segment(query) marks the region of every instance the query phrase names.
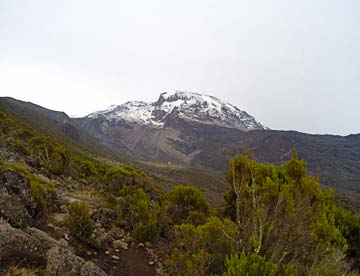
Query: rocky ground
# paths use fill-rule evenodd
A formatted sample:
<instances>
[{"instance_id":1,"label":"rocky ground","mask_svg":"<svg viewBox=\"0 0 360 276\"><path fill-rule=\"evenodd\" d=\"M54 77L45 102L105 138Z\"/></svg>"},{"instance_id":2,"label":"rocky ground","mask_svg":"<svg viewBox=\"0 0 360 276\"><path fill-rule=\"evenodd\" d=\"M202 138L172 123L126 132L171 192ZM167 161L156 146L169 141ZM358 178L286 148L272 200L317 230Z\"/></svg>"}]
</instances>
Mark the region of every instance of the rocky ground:
<instances>
[{"instance_id":1,"label":"rocky ground","mask_svg":"<svg viewBox=\"0 0 360 276\"><path fill-rule=\"evenodd\" d=\"M69 191L56 192L51 203L51 211L44 217L39 215L36 211L38 206L32 194L29 181L19 173L10 169L1 172L0 181L0 274L5 276L10 267L21 267L41 271L47 275L79 275L83 276L124 275L134 276L136 275L151 276L156 274L160 264L151 248L151 244L138 244L133 241L130 235L120 228L107 228L105 224L113 219L110 211L100 206L96 199L84 192L80 194ZM97 248L88 248L80 252L71 247L69 241L69 236L64 225L64 221L67 215L67 206L70 201L84 201L90 209L99 229L96 234Z\"/></svg>"}]
</instances>

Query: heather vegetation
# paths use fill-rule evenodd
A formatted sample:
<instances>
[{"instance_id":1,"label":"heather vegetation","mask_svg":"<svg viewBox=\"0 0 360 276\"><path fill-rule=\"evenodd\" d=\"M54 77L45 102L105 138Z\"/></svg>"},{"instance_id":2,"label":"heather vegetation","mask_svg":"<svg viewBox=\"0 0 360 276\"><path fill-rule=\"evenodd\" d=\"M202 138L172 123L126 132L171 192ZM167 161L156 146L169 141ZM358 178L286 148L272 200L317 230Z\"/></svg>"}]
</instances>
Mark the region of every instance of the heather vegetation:
<instances>
[{"instance_id":1,"label":"heather vegetation","mask_svg":"<svg viewBox=\"0 0 360 276\"><path fill-rule=\"evenodd\" d=\"M161 264L158 271L162 275L214 275L231 276L254 275L285 275L289 276L304 275L355 275L359 268L360 220L359 216L346 210L335 204L334 193L330 190L324 190L320 187L319 180L307 174L306 163L298 158L295 151L290 161L280 166L259 163L253 160L249 154L238 156L230 162L227 177L228 189L224 196L224 209L214 210L202 192L196 186L176 185L167 193L156 187L156 179L136 167L120 164L106 163L91 155L78 152L50 137L29 129L7 115L0 112L0 141L3 151L0 161L0 169L4 180L7 171L16 172L28 183L32 198L36 202L33 219L47 217L59 209L62 194L89 190L96 200L86 202L72 198L71 202L63 204L66 215L60 230L69 235L70 244L80 255L92 250L109 252L112 242L122 245L126 240L118 238L128 235L134 244L151 246ZM43 271L41 265L33 270L13 267L8 269L6 275L36 275L34 271ZM13 219L0 214L14 226Z\"/></svg>"}]
</instances>

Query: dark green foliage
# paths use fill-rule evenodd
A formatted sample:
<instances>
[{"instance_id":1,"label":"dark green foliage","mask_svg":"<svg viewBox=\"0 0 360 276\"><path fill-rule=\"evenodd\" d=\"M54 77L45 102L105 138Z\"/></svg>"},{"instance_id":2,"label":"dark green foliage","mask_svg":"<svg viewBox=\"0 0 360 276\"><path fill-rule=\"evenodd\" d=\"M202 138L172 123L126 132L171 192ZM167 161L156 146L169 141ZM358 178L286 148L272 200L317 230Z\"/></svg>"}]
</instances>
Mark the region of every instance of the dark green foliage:
<instances>
[{"instance_id":1,"label":"dark green foliage","mask_svg":"<svg viewBox=\"0 0 360 276\"><path fill-rule=\"evenodd\" d=\"M175 224L190 223L199 224L204 223L211 213L210 205L203 195L200 190L194 187L190 186L178 185L171 190L168 196L169 204L168 208L168 212Z\"/></svg>"},{"instance_id":2,"label":"dark green foliage","mask_svg":"<svg viewBox=\"0 0 360 276\"><path fill-rule=\"evenodd\" d=\"M335 212L335 222L337 226L340 230L342 234L346 239L348 243L347 257L352 263L352 268L360 271L360 215L356 215L349 212L343 209L338 207Z\"/></svg>"},{"instance_id":3,"label":"dark green foliage","mask_svg":"<svg viewBox=\"0 0 360 276\"><path fill-rule=\"evenodd\" d=\"M80 170L84 177L89 177L93 176L98 177L99 175L98 169L95 167L94 162L88 159L84 160L80 160Z\"/></svg>"},{"instance_id":4,"label":"dark green foliage","mask_svg":"<svg viewBox=\"0 0 360 276\"><path fill-rule=\"evenodd\" d=\"M128 223L128 230L133 231L135 239L139 242L151 241L155 242L159 239L161 235L165 235L166 229L169 222L164 209L158 201L151 200L150 196L143 189L132 186L123 186L120 192L120 199L118 202L113 196L112 208L122 214L121 215Z\"/></svg>"},{"instance_id":5,"label":"dark green foliage","mask_svg":"<svg viewBox=\"0 0 360 276\"><path fill-rule=\"evenodd\" d=\"M34 198L39 205L37 212L41 214L44 214L51 210L56 203L56 199L57 197L55 192L57 188L52 184L39 179L26 169L23 165L16 163L7 163L6 167L18 172L30 181L30 185L33 199Z\"/></svg>"},{"instance_id":6,"label":"dark green foliage","mask_svg":"<svg viewBox=\"0 0 360 276\"><path fill-rule=\"evenodd\" d=\"M18 139L16 140L15 151L18 153L24 155L29 155L30 153L29 149L21 142L22 141Z\"/></svg>"},{"instance_id":7,"label":"dark green foliage","mask_svg":"<svg viewBox=\"0 0 360 276\"><path fill-rule=\"evenodd\" d=\"M280 274L277 265L270 260L266 260L266 258L262 256L255 253L248 255L243 251L239 259L237 256L232 256L226 260L226 271L221 275L226 276L275 276ZM296 274L290 274L295 276ZM290 275L289 273L285 275Z\"/></svg>"},{"instance_id":8,"label":"dark green foliage","mask_svg":"<svg viewBox=\"0 0 360 276\"><path fill-rule=\"evenodd\" d=\"M66 225L70 233L72 240L74 244L79 243L91 244L91 236L95 228L95 223L91 218L89 209L84 202L71 202L68 207L69 214L66 220Z\"/></svg>"},{"instance_id":9,"label":"dark green foliage","mask_svg":"<svg viewBox=\"0 0 360 276\"><path fill-rule=\"evenodd\" d=\"M121 190L124 185L142 186L147 182L146 175L141 171L131 166L123 166L119 167L113 167L109 168L104 176L104 181L110 191L116 194Z\"/></svg>"},{"instance_id":10,"label":"dark green foliage","mask_svg":"<svg viewBox=\"0 0 360 276\"><path fill-rule=\"evenodd\" d=\"M310 176L306 176L306 165L304 161L298 160L295 152L292 160L281 166L276 166L258 163L243 156L238 157L230 163L230 171L227 175L230 190L225 198L226 213L237 223L239 231L238 248L244 251L249 256L254 252L276 263L295 263L300 273L308 274L316 268L320 268L324 264L342 254L346 247L346 242L340 231L335 224L333 193L329 191L321 191L318 180ZM343 260L340 256L337 260L337 267L341 270Z\"/></svg>"},{"instance_id":11,"label":"dark green foliage","mask_svg":"<svg viewBox=\"0 0 360 276\"><path fill-rule=\"evenodd\" d=\"M229 189L228 191L224 193L224 216L229 218L233 220L234 221L236 221L236 193L232 190L234 189Z\"/></svg>"},{"instance_id":12,"label":"dark green foliage","mask_svg":"<svg viewBox=\"0 0 360 276\"><path fill-rule=\"evenodd\" d=\"M234 241L237 236L237 230L236 225L229 220L222 221L215 217L211 217L206 224L197 226L197 227L191 224L183 224L176 227L176 236L174 244L175 247L172 253L171 259L168 264L169 275L211 275L215 273L221 273L224 269L226 256L236 252L236 244Z\"/></svg>"},{"instance_id":13,"label":"dark green foliage","mask_svg":"<svg viewBox=\"0 0 360 276\"><path fill-rule=\"evenodd\" d=\"M124 186L120 192L121 197L120 202L123 214L133 226L139 223L143 223L149 221L150 211L150 199L149 195L145 193L143 189L139 188L135 188L134 186Z\"/></svg>"},{"instance_id":14,"label":"dark green foliage","mask_svg":"<svg viewBox=\"0 0 360 276\"><path fill-rule=\"evenodd\" d=\"M98 184L104 181L105 187L101 188L106 191L115 190L117 194L123 185L143 185L148 182L145 173L131 166L112 167L89 157L88 153L84 154L77 154L74 149L58 137L45 136L43 132L39 133L34 129L30 129L4 112L0 113L0 145L3 144L11 151L15 152L21 158L26 157L26 162L31 166L49 176L70 176L85 184Z\"/></svg>"},{"instance_id":15,"label":"dark green foliage","mask_svg":"<svg viewBox=\"0 0 360 276\"><path fill-rule=\"evenodd\" d=\"M44 275L41 273L40 275L39 271L31 269L19 268L15 267L11 267L8 271L5 276L29 276Z\"/></svg>"}]
</instances>

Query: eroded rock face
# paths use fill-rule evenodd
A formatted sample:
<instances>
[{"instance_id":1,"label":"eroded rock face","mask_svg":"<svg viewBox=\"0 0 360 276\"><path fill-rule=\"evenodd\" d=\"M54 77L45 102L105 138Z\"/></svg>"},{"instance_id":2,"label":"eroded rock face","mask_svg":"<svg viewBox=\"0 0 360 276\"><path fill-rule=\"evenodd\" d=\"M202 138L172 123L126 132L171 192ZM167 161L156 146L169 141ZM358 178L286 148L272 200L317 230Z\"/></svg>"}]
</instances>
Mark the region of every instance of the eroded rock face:
<instances>
[{"instance_id":1,"label":"eroded rock face","mask_svg":"<svg viewBox=\"0 0 360 276\"><path fill-rule=\"evenodd\" d=\"M49 275L54 276L107 276L107 274L96 265L91 262L85 262L85 260L77 256L68 249L56 246L47 251L47 268Z\"/></svg>"},{"instance_id":2,"label":"eroded rock face","mask_svg":"<svg viewBox=\"0 0 360 276\"><path fill-rule=\"evenodd\" d=\"M60 242L52 238L46 233L36 228L27 228L23 231L15 228L3 220L0 220L0 269L2 264L15 264L17 263L31 267L46 267L49 276L104 276L108 275L92 262L87 262L83 259L77 256L67 248L62 246Z\"/></svg>"},{"instance_id":3,"label":"eroded rock face","mask_svg":"<svg viewBox=\"0 0 360 276\"><path fill-rule=\"evenodd\" d=\"M81 276L107 276L107 274L92 262L87 262L82 266L81 271Z\"/></svg>"},{"instance_id":4,"label":"eroded rock face","mask_svg":"<svg viewBox=\"0 0 360 276\"><path fill-rule=\"evenodd\" d=\"M19 173L15 171L11 170L5 170L1 172L0 181L1 193L11 195L17 198L27 210L30 216L33 217L35 214L35 212L39 207L37 202L32 195L32 192L29 180L24 177Z\"/></svg>"},{"instance_id":5,"label":"eroded rock face","mask_svg":"<svg viewBox=\"0 0 360 276\"><path fill-rule=\"evenodd\" d=\"M13 226L18 227L22 227L27 226L31 224L31 218L27 210L21 201L14 196L6 194L0 194L0 217L7 221Z\"/></svg>"},{"instance_id":6,"label":"eroded rock face","mask_svg":"<svg viewBox=\"0 0 360 276\"><path fill-rule=\"evenodd\" d=\"M70 250L56 246L47 251L46 255L47 259L47 269L52 276L67 276L80 275L82 266L85 264L85 261L81 258L72 253Z\"/></svg>"},{"instance_id":7,"label":"eroded rock face","mask_svg":"<svg viewBox=\"0 0 360 276\"><path fill-rule=\"evenodd\" d=\"M45 254L46 250L46 246L37 239L26 233L20 230L14 228L4 221L0 220L0 263L4 262L4 263L14 258L21 259L23 260L23 263L27 263L35 266L42 265L46 264L46 258Z\"/></svg>"}]
</instances>

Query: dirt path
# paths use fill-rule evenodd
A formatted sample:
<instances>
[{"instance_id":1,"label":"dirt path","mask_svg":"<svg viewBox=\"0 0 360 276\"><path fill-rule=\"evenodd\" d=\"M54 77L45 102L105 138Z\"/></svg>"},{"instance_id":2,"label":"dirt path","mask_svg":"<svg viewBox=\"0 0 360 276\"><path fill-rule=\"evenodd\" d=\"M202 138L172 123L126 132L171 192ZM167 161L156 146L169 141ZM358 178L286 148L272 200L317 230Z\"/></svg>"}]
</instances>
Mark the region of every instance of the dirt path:
<instances>
[{"instance_id":1,"label":"dirt path","mask_svg":"<svg viewBox=\"0 0 360 276\"><path fill-rule=\"evenodd\" d=\"M82 256L87 260L89 260L93 262L103 269L105 272L112 276L155 276L156 272L155 268L148 263L152 260L144 248L130 248L127 250L123 250L119 252L112 254L105 254L105 252L99 252L90 256ZM115 260L111 257L114 255L120 258L119 260Z\"/></svg>"},{"instance_id":2,"label":"dirt path","mask_svg":"<svg viewBox=\"0 0 360 276\"><path fill-rule=\"evenodd\" d=\"M152 261L152 258L144 248L131 247L127 250L119 250L118 252L96 251L89 248L88 254L80 257L93 262L105 271L110 276L156 276L156 268L148 263ZM86 203L89 208L94 210L98 205L98 199L90 197L86 194L67 193L62 195L67 202L77 201ZM64 219L62 214L58 214L53 218L59 220Z\"/></svg>"}]
</instances>

